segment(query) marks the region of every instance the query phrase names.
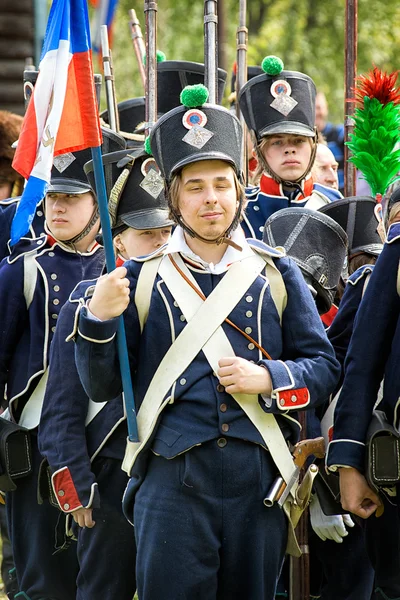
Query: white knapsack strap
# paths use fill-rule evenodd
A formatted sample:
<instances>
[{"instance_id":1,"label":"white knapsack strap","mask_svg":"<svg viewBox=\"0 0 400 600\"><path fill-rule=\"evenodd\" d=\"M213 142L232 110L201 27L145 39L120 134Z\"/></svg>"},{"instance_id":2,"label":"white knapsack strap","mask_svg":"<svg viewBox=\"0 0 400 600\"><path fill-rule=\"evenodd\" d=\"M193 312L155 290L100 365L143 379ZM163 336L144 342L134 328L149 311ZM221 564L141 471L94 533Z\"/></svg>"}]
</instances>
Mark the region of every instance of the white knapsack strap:
<instances>
[{"instance_id":1,"label":"white knapsack strap","mask_svg":"<svg viewBox=\"0 0 400 600\"><path fill-rule=\"evenodd\" d=\"M37 276L37 272L36 253L32 253L28 254L25 254L23 259L24 261L24 295L26 302L27 308L28 310L33 299L34 292L36 287Z\"/></svg>"},{"instance_id":2,"label":"white knapsack strap","mask_svg":"<svg viewBox=\"0 0 400 600\"><path fill-rule=\"evenodd\" d=\"M265 266L265 261L257 254L232 265L224 277L204 302L200 299L200 304L195 317L189 321L167 352L157 369L155 373L138 412L137 421L140 442L128 442L122 468L129 474L137 455L149 438L160 413L168 401L165 397L167 393L181 374L190 364L200 351L208 340L231 312ZM159 270L161 277L168 271L176 271L167 255L161 262ZM190 287L183 281L184 287Z\"/></svg>"},{"instance_id":3,"label":"white knapsack strap","mask_svg":"<svg viewBox=\"0 0 400 600\"><path fill-rule=\"evenodd\" d=\"M281 430L274 416L265 412L260 406L257 394L232 394L233 397L260 433L276 465L284 480L289 483L295 471L293 459ZM203 301L190 286L188 286L182 277L172 264L165 263L161 273L165 283L178 304L187 321L191 321L198 310L203 305ZM218 361L223 357L236 355L223 328L219 327L205 344L202 349L213 371L217 372L219 368ZM175 259L180 268L191 281L193 285L200 289L196 281L179 255Z\"/></svg>"},{"instance_id":4,"label":"white knapsack strap","mask_svg":"<svg viewBox=\"0 0 400 600\"><path fill-rule=\"evenodd\" d=\"M41 377L37 385L23 409L19 419L18 424L28 429L34 429L39 425L44 398L48 378L49 370L47 368Z\"/></svg>"},{"instance_id":5,"label":"white knapsack strap","mask_svg":"<svg viewBox=\"0 0 400 600\"><path fill-rule=\"evenodd\" d=\"M138 278L135 294L135 304L137 309L141 332L142 332L147 319L150 305L152 291L154 283L163 255L144 262Z\"/></svg>"},{"instance_id":6,"label":"white knapsack strap","mask_svg":"<svg viewBox=\"0 0 400 600\"><path fill-rule=\"evenodd\" d=\"M271 296L277 310L281 325L282 323L282 316L287 304L287 294L282 275L272 259L268 256L264 256L266 272L270 285L270 290Z\"/></svg>"}]
</instances>

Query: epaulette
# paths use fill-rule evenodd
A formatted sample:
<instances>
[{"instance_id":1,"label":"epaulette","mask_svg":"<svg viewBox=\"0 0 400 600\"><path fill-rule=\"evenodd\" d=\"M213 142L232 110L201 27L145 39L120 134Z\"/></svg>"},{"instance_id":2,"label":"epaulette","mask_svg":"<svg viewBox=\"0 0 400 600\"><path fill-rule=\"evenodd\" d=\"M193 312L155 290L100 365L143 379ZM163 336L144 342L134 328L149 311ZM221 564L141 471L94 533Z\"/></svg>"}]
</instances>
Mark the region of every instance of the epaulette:
<instances>
[{"instance_id":1,"label":"epaulette","mask_svg":"<svg viewBox=\"0 0 400 600\"><path fill-rule=\"evenodd\" d=\"M48 236L44 234L37 238L22 238L12 247L12 251L10 255L7 259L8 263L11 264L20 258L27 254L34 253L43 248L46 244Z\"/></svg>"},{"instance_id":2,"label":"epaulette","mask_svg":"<svg viewBox=\"0 0 400 600\"><path fill-rule=\"evenodd\" d=\"M129 260L136 262L143 263L158 257L164 254L166 249L168 245L168 243L164 244L164 245L157 249L153 252L147 255L137 257L133 257Z\"/></svg>"},{"instance_id":3,"label":"epaulette","mask_svg":"<svg viewBox=\"0 0 400 600\"><path fill-rule=\"evenodd\" d=\"M348 278L347 283L352 284L350 285L356 286L359 282L361 280L367 276L371 274L374 268L374 265L367 264L360 267Z\"/></svg>"},{"instance_id":4,"label":"epaulette","mask_svg":"<svg viewBox=\"0 0 400 600\"><path fill-rule=\"evenodd\" d=\"M395 242L396 240L400 239L400 223L393 223L389 228L387 235L386 243L390 244L391 243Z\"/></svg>"},{"instance_id":5,"label":"epaulette","mask_svg":"<svg viewBox=\"0 0 400 600\"><path fill-rule=\"evenodd\" d=\"M95 278L90 280L84 280L78 283L72 291L69 297L69 301L73 303L79 302L80 298L87 298L93 295L94 288L98 280L99 279Z\"/></svg>"},{"instance_id":6,"label":"epaulette","mask_svg":"<svg viewBox=\"0 0 400 600\"><path fill-rule=\"evenodd\" d=\"M18 197L13 197L6 199L1 200L0 203L0 209L2 208L6 208L6 207L19 202L21 198L21 196L16 196Z\"/></svg>"},{"instance_id":7,"label":"epaulette","mask_svg":"<svg viewBox=\"0 0 400 600\"><path fill-rule=\"evenodd\" d=\"M286 256L286 250L282 247L272 247L266 244L262 241L257 239L250 238L245 241L259 254L269 256L273 258L282 258Z\"/></svg>"}]
</instances>

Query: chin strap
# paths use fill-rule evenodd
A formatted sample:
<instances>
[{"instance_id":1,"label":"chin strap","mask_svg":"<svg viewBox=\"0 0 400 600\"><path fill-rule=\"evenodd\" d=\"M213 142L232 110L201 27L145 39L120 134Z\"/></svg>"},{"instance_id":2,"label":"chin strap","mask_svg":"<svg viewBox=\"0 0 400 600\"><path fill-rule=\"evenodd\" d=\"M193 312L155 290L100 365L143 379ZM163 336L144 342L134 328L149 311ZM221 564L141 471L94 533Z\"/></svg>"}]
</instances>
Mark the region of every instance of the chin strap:
<instances>
[{"instance_id":1,"label":"chin strap","mask_svg":"<svg viewBox=\"0 0 400 600\"><path fill-rule=\"evenodd\" d=\"M314 164L317 148L317 139L316 134L313 139L313 143L312 150L309 163L306 170L299 178L294 181L287 181L283 179L273 171L260 150L258 144L255 147L258 160L262 166L264 171L278 183L283 185L285 187L298 189L303 194L303 190L300 184L307 176L310 172Z\"/></svg>"},{"instance_id":2,"label":"chin strap","mask_svg":"<svg viewBox=\"0 0 400 600\"><path fill-rule=\"evenodd\" d=\"M215 245L225 244L229 245L241 252L242 248L230 239L231 232L236 229L239 223L243 204L243 199L240 199L235 216L230 226L225 231L225 232L216 238L211 240L201 236L185 223L181 215L176 212L174 208L170 207L171 212L178 224L193 238L199 239L201 241L208 244L217 244Z\"/></svg>"},{"instance_id":3,"label":"chin strap","mask_svg":"<svg viewBox=\"0 0 400 600\"><path fill-rule=\"evenodd\" d=\"M68 240L63 241L63 243L74 246L78 242L88 235L91 230L97 222L99 218L99 211L97 203L93 211L92 215L84 229L78 234L72 238Z\"/></svg>"}]
</instances>

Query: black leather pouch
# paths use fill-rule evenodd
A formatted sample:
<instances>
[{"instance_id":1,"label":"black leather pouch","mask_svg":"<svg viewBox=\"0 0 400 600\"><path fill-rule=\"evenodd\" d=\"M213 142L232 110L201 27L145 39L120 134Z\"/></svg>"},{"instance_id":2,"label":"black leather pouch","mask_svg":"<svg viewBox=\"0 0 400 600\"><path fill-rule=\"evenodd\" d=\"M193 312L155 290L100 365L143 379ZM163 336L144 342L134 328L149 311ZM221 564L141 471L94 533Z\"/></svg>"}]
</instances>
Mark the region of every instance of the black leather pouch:
<instances>
[{"instance_id":1,"label":"black leather pouch","mask_svg":"<svg viewBox=\"0 0 400 600\"><path fill-rule=\"evenodd\" d=\"M373 412L373 416L368 429L366 441L366 456L365 475L370 486L374 489L393 487L400 482L400 435L396 430L387 420L385 412L377 410Z\"/></svg>"},{"instance_id":2,"label":"black leather pouch","mask_svg":"<svg viewBox=\"0 0 400 600\"><path fill-rule=\"evenodd\" d=\"M0 490L4 492L14 491L17 487L15 480L28 475L32 472L32 459L30 435L29 430L17 424L0 417Z\"/></svg>"}]
</instances>

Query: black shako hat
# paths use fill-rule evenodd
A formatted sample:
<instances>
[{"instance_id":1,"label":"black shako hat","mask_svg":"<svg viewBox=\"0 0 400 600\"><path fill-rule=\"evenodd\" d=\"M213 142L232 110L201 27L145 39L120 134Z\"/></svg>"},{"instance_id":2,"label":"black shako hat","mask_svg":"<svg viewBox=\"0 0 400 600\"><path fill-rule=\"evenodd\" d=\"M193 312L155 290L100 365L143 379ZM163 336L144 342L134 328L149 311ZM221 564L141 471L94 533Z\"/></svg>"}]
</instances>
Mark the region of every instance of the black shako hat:
<instances>
[{"instance_id":1,"label":"black shako hat","mask_svg":"<svg viewBox=\"0 0 400 600\"><path fill-rule=\"evenodd\" d=\"M47 193L78 194L93 191L93 187L89 185L84 170L84 164L91 160L91 149L89 148L76 152L63 154L55 157L53 161L53 167L51 173L51 178ZM103 140L101 148L102 155L118 150L125 149L126 145L124 138L109 129L101 127ZM104 173L107 181L108 174Z\"/></svg>"},{"instance_id":2,"label":"black shako hat","mask_svg":"<svg viewBox=\"0 0 400 600\"><path fill-rule=\"evenodd\" d=\"M175 61L166 60L157 63L157 107L158 113L164 114L181 105L180 94L185 87L204 83L205 66L201 63L182 61ZM221 103L224 94L227 72L219 68L218 71L218 97L217 102Z\"/></svg>"},{"instance_id":3,"label":"black shako hat","mask_svg":"<svg viewBox=\"0 0 400 600\"><path fill-rule=\"evenodd\" d=\"M263 236L263 241L272 246L280 246L285 248L286 252L297 264L301 270L305 280L317 293L315 300L319 313L323 314L329 310L334 299L336 288L340 278L347 253L347 236L345 232L335 220L316 211L305 208L288 208L277 211L269 217L265 224Z\"/></svg>"},{"instance_id":4,"label":"black shako hat","mask_svg":"<svg viewBox=\"0 0 400 600\"><path fill-rule=\"evenodd\" d=\"M126 100L122 102L118 103L117 107L119 119L119 124L120 134L125 138L125 134L134 134L139 126L143 126L145 119L145 97L139 97ZM126 136L127 143L127 147L139 147L143 145L144 138L142 139L133 140ZM109 125L109 119L108 110L104 110L100 115L101 118ZM138 136L143 133L144 129L137 133Z\"/></svg>"},{"instance_id":5,"label":"black shako hat","mask_svg":"<svg viewBox=\"0 0 400 600\"><path fill-rule=\"evenodd\" d=\"M333 219L346 231L348 238L348 252L349 258L358 253L365 252L374 255L379 255L383 248L383 244L377 231L378 221L375 215L374 210L377 204L374 198L366 196L355 196L337 200L319 209L319 212L329 216Z\"/></svg>"},{"instance_id":6,"label":"black shako hat","mask_svg":"<svg viewBox=\"0 0 400 600\"><path fill-rule=\"evenodd\" d=\"M173 175L185 166L194 162L205 160L220 160L230 162L239 178L241 174L241 153L242 129L239 120L228 110L218 105L204 103L208 97L208 90L202 85L188 87L182 92L181 99L185 105L176 108L170 111L158 120L150 132L150 147L163 176L168 184Z\"/></svg>"},{"instance_id":7,"label":"black shako hat","mask_svg":"<svg viewBox=\"0 0 400 600\"><path fill-rule=\"evenodd\" d=\"M135 229L152 229L170 226L175 223L169 219L168 205L164 193L164 182L159 173L159 169L153 157L146 153L143 148L132 150L125 150L111 153L102 156L102 161L106 172L111 173L107 188L111 226L115 235L127 227L131 227ZM90 185L95 189L93 166L93 160L83 166Z\"/></svg>"},{"instance_id":8,"label":"black shako hat","mask_svg":"<svg viewBox=\"0 0 400 600\"><path fill-rule=\"evenodd\" d=\"M248 128L254 132L258 141L265 136L279 133L301 135L309 137L315 137L315 104L316 88L312 79L305 74L294 71L284 71L282 62L278 57L270 56L264 59L262 63L263 74L252 78L241 89L239 93L239 100L240 108Z\"/></svg>"}]
</instances>

